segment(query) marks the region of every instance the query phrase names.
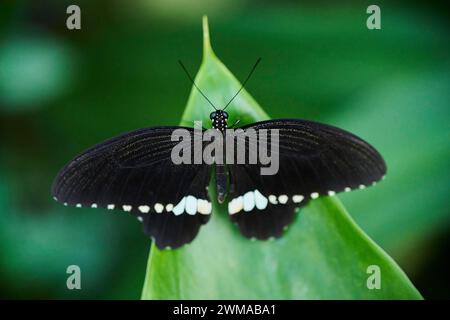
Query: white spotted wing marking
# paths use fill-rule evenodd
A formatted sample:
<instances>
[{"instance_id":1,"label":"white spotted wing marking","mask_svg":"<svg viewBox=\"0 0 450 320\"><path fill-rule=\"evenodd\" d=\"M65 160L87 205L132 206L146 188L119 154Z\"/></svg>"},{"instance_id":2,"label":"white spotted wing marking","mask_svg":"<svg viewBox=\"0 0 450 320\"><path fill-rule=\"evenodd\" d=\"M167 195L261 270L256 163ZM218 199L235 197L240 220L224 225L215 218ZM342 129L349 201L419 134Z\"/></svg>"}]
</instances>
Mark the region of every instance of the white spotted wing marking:
<instances>
[{"instance_id":1,"label":"white spotted wing marking","mask_svg":"<svg viewBox=\"0 0 450 320\"><path fill-rule=\"evenodd\" d=\"M278 204L277 197L274 195L269 195L268 199L270 203L276 205L274 204Z\"/></svg>"},{"instance_id":2,"label":"white spotted wing marking","mask_svg":"<svg viewBox=\"0 0 450 320\"><path fill-rule=\"evenodd\" d=\"M278 200L280 204L286 204L288 201L288 196L283 194L283 195L278 196Z\"/></svg>"},{"instance_id":3,"label":"white spotted wing marking","mask_svg":"<svg viewBox=\"0 0 450 320\"><path fill-rule=\"evenodd\" d=\"M138 210L143 213L148 213L150 211L150 207L147 205L142 205L138 207Z\"/></svg>"},{"instance_id":4,"label":"white spotted wing marking","mask_svg":"<svg viewBox=\"0 0 450 320\"><path fill-rule=\"evenodd\" d=\"M286 204L290 198L286 195L279 195L281 196L270 195L267 197L263 195L260 191L256 189L257 190L247 192L243 195L230 200L228 204L228 213L231 215L235 214L241 211L248 212L253 211L255 208L262 211L266 209L270 201L271 205L282 204Z\"/></svg>"},{"instance_id":5,"label":"white spotted wing marking","mask_svg":"<svg viewBox=\"0 0 450 320\"><path fill-rule=\"evenodd\" d=\"M161 204L161 203L157 203L154 205L154 209L156 213L162 213L164 210L164 205Z\"/></svg>"},{"instance_id":6,"label":"white spotted wing marking","mask_svg":"<svg viewBox=\"0 0 450 320\"><path fill-rule=\"evenodd\" d=\"M178 216L184 212L184 207L186 203L186 198L183 197L183 200L182 198L175 207L173 207L172 211L174 215Z\"/></svg>"},{"instance_id":7,"label":"white spotted wing marking","mask_svg":"<svg viewBox=\"0 0 450 320\"><path fill-rule=\"evenodd\" d=\"M228 203L228 210L230 215L236 214L237 213L243 209L243 198L241 195L240 197L233 199Z\"/></svg>"},{"instance_id":8,"label":"white spotted wing marking","mask_svg":"<svg viewBox=\"0 0 450 320\"><path fill-rule=\"evenodd\" d=\"M299 203L303 201L304 200L304 196L302 195L295 195L292 197L292 201L295 203Z\"/></svg>"},{"instance_id":9,"label":"white spotted wing marking","mask_svg":"<svg viewBox=\"0 0 450 320\"><path fill-rule=\"evenodd\" d=\"M319 193L315 192L311 193L311 198L313 199L317 199L319 197Z\"/></svg>"},{"instance_id":10,"label":"white spotted wing marking","mask_svg":"<svg viewBox=\"0 0 450 320\"><path fill-rule=\"evenodd\" d=\"M191 195L182 198L179 203L174 206L173 204L167 204L165 208L167 212L171 212L175 215L180 215L186 213L190 215L195 215L198 211L198 213L207 215L211 214L212 208L212 203L205 199L198 199Z\"/></svg>"},{"instance_id":11,"label":"white spotted wing marking","mask_svg":"<svg viewBox=\"0 0 450 320\"><path fill-rule=\"evenodd\" d=\"M184 196L180 201L172 210L173 213L178 216L179 215L183 213L185 209L185 205L186 199Z\"/></svg>"},{"instance_id":12,"label":"white spotted wing marking","mask_svg":"<svg viewBox=\"0 0 450 320\"><path fill-rule=\"evenodd\" d=\"M203 199L197 199L197 212L201 213L199 214L204 214L206 215L211 214L212 209L212 205L211 202L208 201Z\"/></svg>"},{"instance_id":13,"label":"white spotted wing marking","mask_svg":"<svg viewBox=\"0 0 450 320\"><path fill-rule=\"evenodd\" d=\"M197 199L193 196L190 195L186 197L185 210L187 214L191 215L195 215L195 214L197 211Z\"/></svg>"},{"instance_id":14,"label":"white spotted wing marking","mask_svg":"<svg viewBox=\"0 0 450 320\"><path fill-rule=\"evenodd\" d=\"M260 210L263 210L267 207L268 203L268 199L264 196L257 190L255 190L254 193L255 202L256 208Z\"/></svg>"},{"instance_id":15,"label":"white spotted wing marking","mask_svg":"<svg viewBox=\"0 0 450 320\"><path fill-rule=\"evenodd\" d=\"M152 208L152 205L143 204L136 207L142 213L148 213L153 211L157 213L167 212L171 212L176 215L186 213L190 215L194 215L198 213L205 215L211 214L212 210L212 204L209 200L197 198L191 195L182 198L178 204L176 205L169 203L165 205L160 203L155 203ZM113 204L107 204L105 209L112 210L117 208L121 208L124 212L130 212L133 210L133 206L128 204L119 205ZM264 206L264 201L258 198L258 206ZM99 207L97 203L93 203L89 206L92 208L97 208ZM81 208L84 206L80 203L76 203L75 206L77 208ZM67 202L63 202L64 206L70 205ZM59 200L55 197L52 198L56 201ZM253 207L255 204L253 199L253 201ZM258 196L262 196L260 193Z\"/></svg>"},{"instance_id":16,"label":"white spotted wing marking","mask_svg":"<svg viewBox=\"0 0 450 320\"><path fill-rule=\"evenodd\" d=\"M295 204L298 204L305 200L305 196L298 194L294 195L290 198L287 194L282 194L277 196L272 194L267 197L262 194L259 190L253 190L255 191L250 191L241 196L231 199L228 204L228 211L230 215L236 214L241 211L249 212L255 209L262 210L266 209L269 203L273 205L286 204L290 202L290 201ZM321 195L317 192L313 192L309 195L311 199L316 199ZM332 196L336 195L336 191L331 190L326 193L328 196ZM350 190L349 188L345 188L345 191Z\"/></svg>"},{"instance_id":17,"label":"white spotted wing marking","mask_svg":"<svg viewBox=\"0 0 450 320\"><path fill-rule=\"evenodd\" d=\"M250 192L245 193L243 197L243 209L245 212L249 212L253 210L255 206L255 202L254 193L253 191L248 191Z\"/></svg>"}]
</instances>

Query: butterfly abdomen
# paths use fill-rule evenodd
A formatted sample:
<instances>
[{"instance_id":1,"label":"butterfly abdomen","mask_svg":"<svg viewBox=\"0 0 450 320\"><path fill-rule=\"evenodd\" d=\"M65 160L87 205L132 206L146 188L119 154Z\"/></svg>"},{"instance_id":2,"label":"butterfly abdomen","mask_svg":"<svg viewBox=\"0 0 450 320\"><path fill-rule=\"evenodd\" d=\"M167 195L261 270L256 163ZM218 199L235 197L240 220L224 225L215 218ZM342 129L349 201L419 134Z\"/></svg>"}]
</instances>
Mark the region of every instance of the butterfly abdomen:
<instances>
[{"instance_id":1,"label":"butterfly abdomen","mask_svg":"<svg viewBox=\"0 0 450 320\"><path fill-rule=\"evenodd\" d=\"M218 202L223 204L227 190L227 186L228 176L226 168L226 166L222 164L216 164L216 182L217 194Z\"/></svg>"}]
</instances>

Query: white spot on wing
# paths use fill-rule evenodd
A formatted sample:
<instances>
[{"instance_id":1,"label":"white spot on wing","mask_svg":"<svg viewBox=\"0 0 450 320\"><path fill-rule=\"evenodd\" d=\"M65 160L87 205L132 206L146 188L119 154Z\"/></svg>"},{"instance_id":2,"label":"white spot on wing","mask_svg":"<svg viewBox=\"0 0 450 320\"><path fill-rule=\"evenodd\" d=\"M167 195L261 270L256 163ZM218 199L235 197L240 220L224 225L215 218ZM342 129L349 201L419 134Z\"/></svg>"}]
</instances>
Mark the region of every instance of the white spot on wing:
<instances>
[{"instance_id":1,"label":"white spot on wing","mask_svg":"<svg viewBox=\"0 0 450 320\"><path fill-rule=\"evenodd\" d=\"M248 212L253 210L255 206L255 200L253 191L248 191L250 192L245 193L243 197L243 208L245 212Z\"/></svg>"},{"instance_id":2,"label":"white spot on wing","mask_svg":"<svg viewBox=\"0 0 450 320\"><path fill-rule=\"evenodd\" d=\"M302 195L295 195L292 197L292 201L295 203L299 203L304 200L304 196Z\"/></svg>"},{"instance_id":3,"label":"white spot on wing","mask_svg":"<svg viewBox=\"0 0 450 320\"><path fill-rule=\"evenodd\" d=\"M197 210L197 200L194 196L190 195L186 197L185 211L190 215L195 215L195 214Z\"/></svg>"},{"instance_id":4,"label":"white spot on wing","mask_svg":"<svg viewBox=\"0 0 450 320\"><path fill-rule=\"evenodd\" d=\"M202 214L210 214L212 210L212 206L210 202L206 200L202 199L198 199L197 202L197 211Z\"/></svg>"},{"instance_id":5,"label":"white spot on wing","mask_svg":"<svg viewBox=\"0 0 450 320\"><path fill-rule=\"evenodd\" d=\"M274 204L278 204L277 197L274 195L269 195L269 196L268 198L270 203L276 205Z\"/></svg>"},{"instance_id":6,"label":"white spot on wing","mask_svg":"<svg viewBox=\"0 0 450 320\"><path fill-rule=\"evenodd\" d=\"M140 216L138 216L137 219L138 221L143 222L143 218Z\"/></svg>"},{"instance_id":7,"label":"white spot on wing","mask_svg":"<svg viewBox=\"0 0 450 320\"><path fill-rule=\"evenodd\" d=\"M158 213L162 213L164 209L164 206L162 204L158 203L157 202L154 206L155 211Z\"/></svg>"},{"instance_id":8,"label":"white spot on wing","mask_svg":"<svg viewBox=\"0 0 450 320\"><path fill-rule=\"evenodd\" d=\"M175 215L179 215L183 213L185 209L185 205L186 199L184 196L180 201L172 210L172 211Z\"/></svg>"},{"instance_id":9,"label":"white spot on wing","mask_svg":"<svg viewBox=\"0 0 450 320\"><path fill-rule=\"evenodd\" d=\"M115 207L115 205L113 204L108 204L107 207L108 210L113 210Z\"/></svg>"},{"instance_id":10,"label":"white spot on wing","mask_svg":"<svg viewBox=\"0 0 450 320\"><path fill-rule=\"evenodd\" d=\"M241 196L232 200L228 203L228 211L230 215L237 213L243 209L243 197Z\"/></svg>"},{"instance_id":11,"label":"white spot on wing","mask_svg":"<svg viewBox=\"0 0 450 320\"><path fill-rule=\"evenodd\" d=\"M365 185L361 184L360 186L359 184L359 189L364 189L367 187Z\"/></svg>"},{"instance_id":12,"label":"white spot on wing","mask_svg":"<svg viewBox=\"0 0 450 320\"><path fill-rule=\"evenodd\" d=\"M150 211L150 207L147 205L142 205L138 207L139 211L143 213L148 213Z\"/></svg>"},{"instance_id":13,"label":"white spot on wing","mask_svg":"<svg viewBox=\"0 0 450 320\"><path fill-rule=\"evenodd\" d=\"M311 198L313 199L317 199L319 197L319 193L315 192L311 193Z\"/></svg>"},{"instance_id":14,"label":"white spot on wing","mask_svg":"<svg viewBox=\"0 0 450 320\"><path fill-rule=\"evenodd\" d=\"M123 205L122 207L124 211L128 212L131 211L132 207L131 205Z\"/></svg>"},{"instance_id":15,"label":"white spot on wing","mask_svg":"<svg viewBox=\"0 0 450 320\"><path fill-rule=\"evenodd\" d=\"M91 208L97 208L97 204L95 203L94 202L91 206Z\"/></svg>"},{"instance_id":16,"label":"white spot on wing","mask_svg":"<svg viewBox=\"0 0 450 320\"><path fill-rule=\"evenodd\" d=\"M286 204L288 200L288 196L286 195L281 195L278 197L278 201L282 204Z\"/></svg>"},{"instance_id":17,"label":"white spot on wing","mask_svg":"<svg viewBox=\"0 0 450 320\"><path fill-rule=\"evenodd\" d=\"M166 210L167 212L171 212L174 206L172 206L174 205L170 203L166 205Z\"/></svg>"},{"instance_id":18,"label":"white spot on wing","mask_svg":"<svg viewBox=\"0 0 450 320\"><path fill-rule=\"evenodd\" d=\"M79 203L77 203L76 206L77 208L81 208L83 206Z\"/></svg>"},{"instance_id":19,"label":"white spot on wing","mask_svg":"<svg viewBox=\"0 0 450 320\"><path fill-rule=\"evenodd\" d=\"M331 190L329 191L328 192L329 197L330 196L333 196L337 193L335 191Z\"/></svg>"},{"instance_id":20,"label":"white spot on wing","mask_svg":"<svg viewBox=\"0 0 450 320\"><path fill-rule=\"evenodd\" d=\"M268 199L261 194L258 190L255 190L254 193L255 204L258 210L263 210L267 207L268 201Z\"/></svg>"},{"instance_id":21,"label":"white spot on wing","mask_svg":"<svg viewBox=\"0 0 450 320\"><path fill-rule=\"evenodd\" d=\"M344 190L346 191L344 192L350 192L351 190L351 188L350 187L346 187Z\"/></svg>"}]
</instances>

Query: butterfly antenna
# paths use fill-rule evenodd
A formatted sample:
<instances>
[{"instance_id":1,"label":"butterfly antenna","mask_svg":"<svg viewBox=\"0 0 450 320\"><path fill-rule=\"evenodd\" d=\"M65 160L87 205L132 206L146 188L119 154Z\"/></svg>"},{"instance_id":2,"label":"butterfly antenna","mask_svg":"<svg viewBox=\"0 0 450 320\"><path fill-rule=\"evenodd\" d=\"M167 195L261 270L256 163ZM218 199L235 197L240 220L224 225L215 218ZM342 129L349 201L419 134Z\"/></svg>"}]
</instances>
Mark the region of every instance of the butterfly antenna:
<instances>
[{"instance_id":1,"label":"butterfly antenna","mask_svg":"<svg viewBox=\"0 0 450 320\"><path fill-rule=\"evenodd\" d=\"M244 82L242 83L241 87L236 93L225 106L223 110L225 110L235 98L241 91L245 86L247 82L250 78L259 63L260 63L261 59L262 58L258 58L258 59L255 63L248 75Z\"/></svg>"},{"instance_id":2,"label":"butterfly antenna","mask_svg":"<svg viewBox=\"0 0 450 320\"><path fill-rule=\"evenodd\" d=\"M214 110L218 110L217 109L214 105L208 98L200 89L196 84L194 80L187 70L185 66L184 65L181 60L178 60L179 63L182 68L186 74L189 79L195 87L200 93L209 103L214 109Z\"/></svg>"}]
</instances>

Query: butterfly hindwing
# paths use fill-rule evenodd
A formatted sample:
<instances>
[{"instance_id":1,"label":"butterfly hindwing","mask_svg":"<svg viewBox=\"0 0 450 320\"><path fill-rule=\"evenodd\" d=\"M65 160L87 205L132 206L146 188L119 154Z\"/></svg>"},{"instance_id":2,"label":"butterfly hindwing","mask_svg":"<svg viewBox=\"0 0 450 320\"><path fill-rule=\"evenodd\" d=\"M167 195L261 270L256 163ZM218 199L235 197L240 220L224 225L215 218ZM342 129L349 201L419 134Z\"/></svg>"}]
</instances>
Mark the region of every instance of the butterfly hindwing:
<instances>
[{"instance_id":1,"label":"butterfly hindwing","mask_svg":"<svg viewBox=\"0 0 450 320\"><path fill-rule=\"evenodd\" d=\"M196 235L201 225L208 221L211 210L211 205L206 188L210 179L210 165L175 165L171 159L171 151L178 141L171 141L171 132L180 127L157 127L137 130L106 141L91 148L80 155L63 168L55 180L52 189L53 196L58 201L70 206L117 209L129 212L143 222L145 232L154 239L158 247L178 247L192 240ZM193 128L183 128L189 131L193 136Z\"/></svg>"},{"instance_id":2,"label":"butterfly hindwing","mask_svg":"<svg viewBox=\"0 0 450 320\"><path fill-rule=\"evenodd\" d=\"M387 171L384 161L378 152L366 142L352 134L340 129L331 126L308 121L287 119L265 121L242 127L243 131L253 128L261 139L261 129L277 129L279 134L279 150L272 155L272 160L278 156L279 165L278 172L274 175L261 175L261 168L267 166L260 163L254 164L234 164L228 166L230 173L230 191L228 197L230 218L238 224L239 229L245 236L260 239L280 236L284 228L295 219L296 208L303 206L310 200L320 196L333 195L340 192L372 185L383 177ZM270 153L272 140L269 135L267 148ZM252 146L246 148L246 152L250 151Z\"/></svg>"},{"instance_id":3,"label":"butterfly hindwing","mask_svg":"<svg viewBox=\"0 0 450 320\"><path fill-rule=\"evenodd\" d=\"M230 173L230 188L228 210L231 220L236 223L241 233L248 238L254 238L260 240L265 240L274 237L280 237L289 224L295 220L296 208L305 204L306 200L301 203L296 203L288 202L286 193L281 185L273 183L266 179L261 179L258 166L244 165L229 165Z\"/></svg>"}]
</instances>

